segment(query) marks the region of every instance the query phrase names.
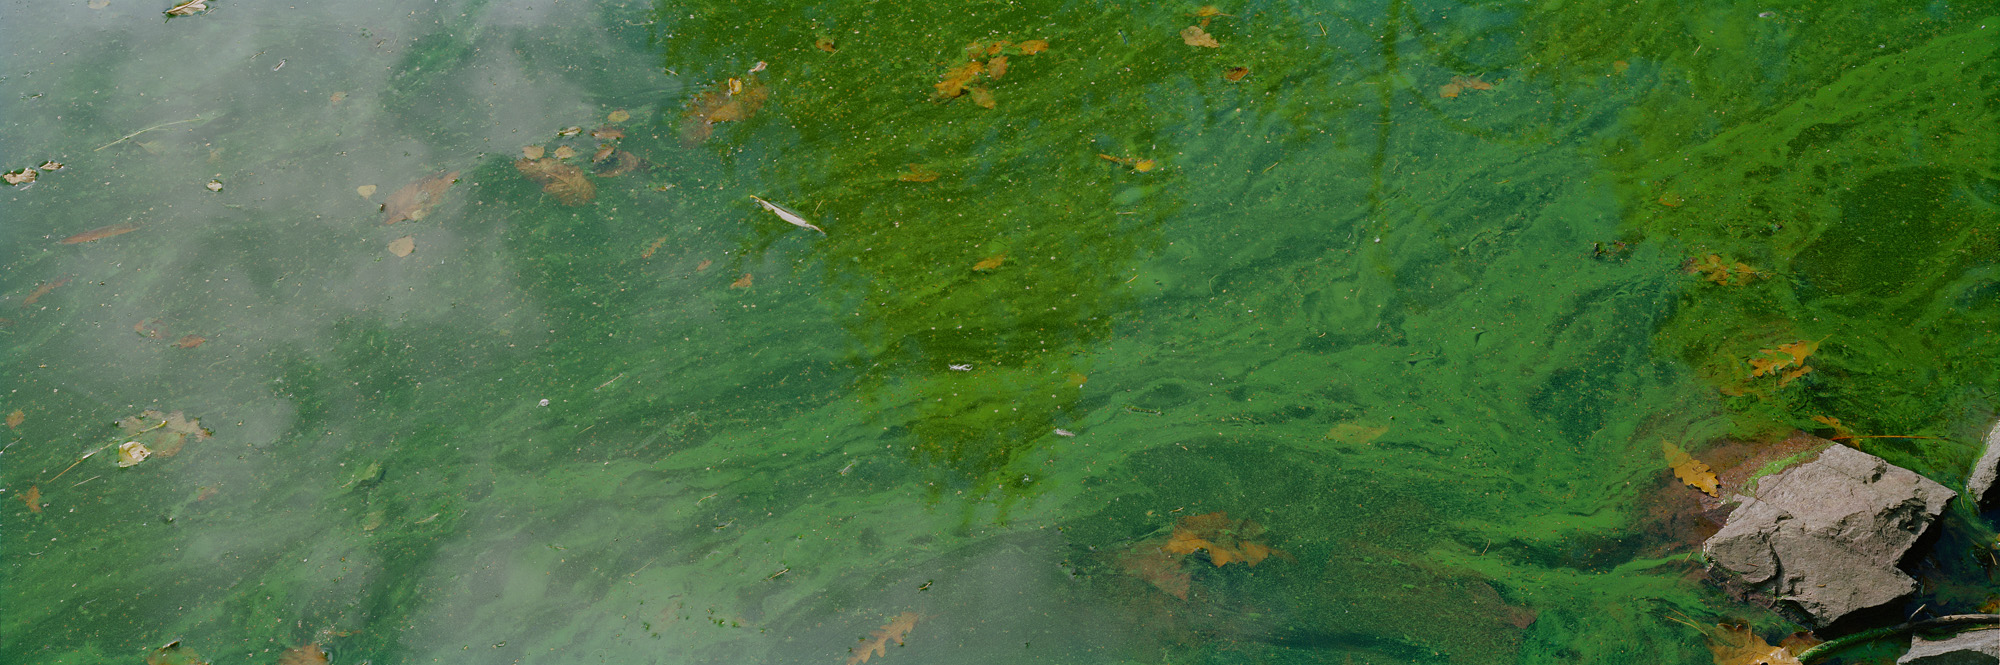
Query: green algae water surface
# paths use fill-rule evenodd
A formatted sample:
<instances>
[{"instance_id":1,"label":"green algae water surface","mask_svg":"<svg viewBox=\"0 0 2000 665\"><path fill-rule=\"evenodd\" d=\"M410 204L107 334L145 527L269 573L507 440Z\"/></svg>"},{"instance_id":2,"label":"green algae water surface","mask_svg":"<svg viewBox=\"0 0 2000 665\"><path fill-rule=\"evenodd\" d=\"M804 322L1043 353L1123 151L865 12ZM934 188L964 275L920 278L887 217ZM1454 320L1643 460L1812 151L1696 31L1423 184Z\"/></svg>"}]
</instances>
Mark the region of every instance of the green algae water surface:
<instances>
[{"instance_id":1,"label":"green algae water surface","mask_svg":"<svg viewBox=\"0 0 2000 665\"><path fill-rule=\"evenodd\" d=\"M1699 545L1723 512L1667 469L1662 441L1726 469L1799 429L1833 437L1957 486L1994 411L2000 352L2000 10L1991 3L1758 3L1663 0L1186 2L444 0L422 3L72 0L0 6L0 167L15 181L0 197L0 663L1709 663L1712 625L1744 621L1769 640L1798 628L1704 580ZM1990 600L1991 528L1963 504L1948 517L1913 604L1969 611ZM1809 357L1774 367L1781 344L1815 343ZM757 196L825 231L789 224Z\"/></svg>"}]
</instances>

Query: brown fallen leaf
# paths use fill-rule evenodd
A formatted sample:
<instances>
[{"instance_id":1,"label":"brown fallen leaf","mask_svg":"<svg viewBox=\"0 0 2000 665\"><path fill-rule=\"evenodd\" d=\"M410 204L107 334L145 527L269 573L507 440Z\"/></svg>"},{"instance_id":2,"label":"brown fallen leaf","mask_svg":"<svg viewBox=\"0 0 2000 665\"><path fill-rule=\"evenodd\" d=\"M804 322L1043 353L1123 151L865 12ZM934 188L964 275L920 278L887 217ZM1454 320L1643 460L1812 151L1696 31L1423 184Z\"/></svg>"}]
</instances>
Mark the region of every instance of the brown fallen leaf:
<instances>
[{"instance_id":1,"label":"brown fallen leaf","mask_svg":"<svg viewBox=\"0 0 2000 665\"><path fill-rule=\"evenodd\" d=\"M583 130L580 126L572 126L558 131L557 134L558 137L572 137L580 134Z\"/></svg>"},{"instance_id":2,"label":"brown fallen leaf","mask_svg":"<svg viewBox=\"0 0 2000 665\"><path fill-rule=\"evenodd\" d=\"M616 150L614 146L608 143L600 146L594 153L589 161L593 163L601 162L610 157Z\"/></svg>"},{"instance_id":3,"label":"brown fallen leaf","mask_svg":"<svg viewBox=\"0 0 2000 665\"><path fill-rule=\"evenodd\" d=\"M17 409L8 414L5 421L6 425L11 429L16 429L25 421L26 415L24 411Z\"/></svg>"},{"instance_id":4,"label":"brown fallen leaf","mask_svg":"<svg viewBox=\"0 0 2000 665\"><path fill-rule=\"evenodd\" d=\"M598 177L615 177L638 169L644 164L643 160L635 154L628 151L619 150L612 155L610 160L599 165L595 173Z\"/></svg>"},{"instance_id":5,"label":"brown fallen leaf","mask_svg":"<svg viewBox=\"0 0 2000 665\"><path fill-rule=\"evenodd\" d=\"M712 265L712 260L704 259L696 265L695 269L698 273L704 271Z\"/></svg>"},{"instance_id":6,"label":"brown fallen leaf","mask_svg":"<svg viewBox=\"0 0 2000 665\"><path fill-rule=\"evenodd\" d=\"M1452 83L1460 86L1464 89L1478 91L1490 90L1493 86L1489 83L1484 81L1478 76L1467 77L1465 76L1453 76Z\"/></svg>"},{"instance_id":7,"label":"brown fallen leaf","mask_svg":"<svg viewBox=\"0 0 2000 665\"><path fill-rule=\"evenodd\" d=\"M5 182L10 185L23 185L30 184L36 181L39 174L35 169L29 168L23 168L15 171L10 171L0 175L0 179L4 179Z\"/></svg>"},{"instance_id":8,"label":"brown fallen leaf","mask_svg":"<svg viewBox=\"0 0 2000 665\"><path fill-rule=\"evenodd\" d=\"M1462 86L1455 83L1440 86L1438 95L1442 98L1455 98L1459 96L1462 90Z\"/></svg>"},{"instance_id":9,"label":"brown fallen leaf","mask_svg":"<svg viewBox=\"0 0 2000 665\"><path fill-rule=\"evenodd\" d=\"M939 174L935 172L929 171L916 164L909 164L909 171L902 173L898 175L898 180L904 182L930 182L938 179Z\"/></svg>"},{"instance_id":10,"label":"brown fallen leaf","mask_svg":"<svg viewBox=\"0 0 2000 665\"><path fill-rule=\"evenodd\" d=\"M406 257L415 251L414 236L404 236L390 242L387 246L387 250L393 255L399 258Z\"/></svg>"},{"instance_id":11,"label":"brown fallen leaf","mask_svg":"<svg viewBox=\"0 0 2000 665\"><path fill-rule=\"evenodd\" d=\"M162 339L166 334L165 322L156 318L142 321L134 324L133 329L135 333L142 337L150 339Z\"/></svg>"},{"instance_id":12,"label":"brown fallen leaf","mask_svg":"<svg viewBox=\"0 0 2000 665\"><path fill-rule=\"evenodd\" d=\"M1185 44L1192 46L1214 48L1219 48L1221 44L1199 26L1190 26L1179 32Z\"/></svg>"},{"instance_id":13,"label":"brown fallen leaf","mask_svg":"<svg viewBox=\"0 0 2000 665\"><path fill-rule=\"evenodd\" d=\"M738 279L731 283L730 288L746 288L752 286L753 282L753 275L750 273L745 273Z\"/></svg>"},{"instance_id":14,"label":"brown fallen leaf","mask_svg":"<svg viewBox=\"0 0 2000 665\"><path fill-rule=\"evenodd\" d=\"M989 77L996 79L1000 78L1004 75L1008 68L1009 62L1006 56L1002 55L997 55L986 61L986 72Z\"/></svg>"},{"instance_id":15,"label":"brown fallen leaf","mask_svg":"<svg viewBox=\"0 0 2000 665\"><path fill-rule=\"evenodd\" d=\"M68 245L81 244L116 236L138 230L140 225L127 223L106 226L76 234L63 239L58 243Z\"/></svg>"},{"instance_id":16,"label":"brown fallen leaf","mask_svg":"<svg viewBox=\"0 0 2000 665\"><path fill-rule=\"evenodd\" d=\"M652 257L660 246L661 246L668 240L668 236L662 236L652 241L642 252L640 256L643 259L648 259Z\"/></svg>"},{"instance_id":17,"label":"brown fallen leaf","mask_svg":"<svg viewBox=\"0 0 2000 665\"><path fill-rule=\"evenodd\" d=\"M609 113L606 120L611 123L621 123L631 119L631 114L622 108Z\"/></svg>"},{"instance_id":18,"label":"brown fallen leaf","mask_svg":"<svg viewBox=\"0 0 2000 665\"><path fill-rule=\"evenodd\" d=\"M1035 39L1021 42L1017 46L1023 54L1030 55L1039 53L1049 48L1049 43L1045 40Z\"/></svg>"},{"instance_id":19,"label":"brown fallen leaf","mask_svg":"<svg viewBox=\"0 0 2000 665\"><path fill-rule=\"evenodd\" d=\"M566 160L576 156L578 152L569 146L559 146L552 153L554 158L558 160Z\"/></svg>"},{"instance_id":20,"label":"brown fallen leaf","mask_svg":"<svg viewBox=\"0 0 2000 665\"><path fill-rule=\"evenodd\" d=\"M1213 565L1220 567L1228 563L1240 561L1252 567L1274 554L1291 557L1281 551L1251 540L1262 535L1264 528L1251 519L1231 520L1225 512L1220 511L1179 518L1169 541L1160 549L1170 554L1190 554L1198 550L1206 550Z\"/></svg>"},{"instance_id":21,"label":"brown fallen leaf","mask_svg":"<svg viewBox=\"0 0 2000 665\"><path fill-rule=\"evenodd\" d=\"M863 644L854 651L845 665L856 665L867 662L872 656L885 655L887 643L892 640L900 646L904 644L904 639L912 630L921 617L913 612L903 612L871 633L871 637L862 639Z\"/></svg>"},{"instance_id":22,"label":"brown fallen leaf","mask_svg":"<svg viewBox=\"0 0 2000 665\"><path fill-rule=\"evenodd\" d=\"M206 4L207 0L184 0L164 12L169 17L181 17L194 15L206 12L210 9Z\"/></svg>"},{"instance_id":23,"label":"brown fallen leaf","mask_svg":"<svg viewBox=\"0 0 2000 665\"><path fill-rule=\"evenodd\" d=\"M328 657L317 644L309 644L286 650L281 654L278 660L278 665L327 665L329 661Z\"/></svg>"},{"instance_id":24,"label":"brown fallen leaf","mask_svg":"<svg viewBox=\"0 0 2000 665\"><path fill-rule=\"evenodd\" d=\"M597 139L604 140L624 139L627 135L620 129L612 127L601 127L591 131L590 136Z\"/></svg>"},{"instance_id":25,"label":"brown fallen leaf","mask_svg":"<svg viewBox=\"0 0 2000 665\"><path fill-rule=\"evenodd\" d=\"M1119 565L1126 573L1144 580L1155 587L1182 600L1187 600L1190 588L1191 576L1182 565L1182 559L1160 549L1156 540L1138 544L1130 551L1119 557Z\"/></svg>"},{"instance_id":26,"label":"brown fallen leaf","mask_svg":"<svg viewBox=\"0 0 2000 665\"><path fill-rule=\"evenodd\" d=\"M696 95L689 100L689 109L684 112L681 132L684 143L690 144L702 142L712 135L714 123L741 121L752 116L762 107L769 95L769 88L754 78L746 82L738 79L730 79L717 87Z\"/></svg>"},{"instance_id":27,"label":"brown fallen leaf","mask_svg":"<svg viewBox=\"0 0 2000 665\"><path fill-rule=\"evenodd\" d=\"M31 486L29 490L17 496L27 507L33 513L40 513L42 509L41 495L38 486Z\"/></svg>"},{"instance_id":28,"label":"brown fallen leaf","mask_svg":"<svg viewBox=\"0 0 2000 665\"><path fill-rule=\"evenodd\" d=\"M1248 67L1232 67L1225 70L1224 74L1224 78L1229 81L1234 82L1239 81L1246 77L1249 73Z\"/></svg>"},{"instance_id":29,"label":"brown fallen leaf","mask_svg":"<svg viewBox=\"0 0 2000 665\"><path fill-rule=\"evenodd\" d=\"M343 102L348 96L345 91L338 91L329 96L329 103L332 105L337 105Z\"/></svg>"},{"instance_id":30,"label":"brown fallen leaf","mask_svg":"<svg viewBox=\"0 0 2000 665\"><path fill-rule=\"evenodd\" d=\"M182 349L193 349L205 344L208 340L204 337L197 335L189 334L176 341L172 346Z\"/></svg>"},{"instance_id":31,"label":"brown fallen leaf","mask_svg":"<svg viewBox=\"0 0 2000 665\"><path fill-rule=\"evenodd\" d=\"M1770 645L1746 626L1729 624L1719 624L1714 631L1708 633L1708 644L1717 665L1801 665L1801 661L1783 648Z\"/></svg>"},{"instance_id":32,"label":"brown fallen leaf","mask_svg":"<svg viewBox=\"0 0 2000 665\"><path fill-rule=\"evenodd\" d=\"M373 185L364 185L356 188L356 192L365 199L371 198L373 194L377 191L377 186Z\"/></svg>"},{"instance_id":33,"label":"brown fallen leaf","mask_svg":"<svg viewBox=\"0 0 2000 665\"><path fill-rule=\"evenodd\" d=\"M407 220L420 220L441 201L444 194L457 180L459 172L451 171L413 182L390 195L382 207L385 214L383 224L393 224Z\"/></svg>"},{"instance_id":34,"label":"brown fallen leaf","mask_svg":"<svg viewBox=\"0 0 2000 665\"><path fill-rule=\"evenodd\" d=\"M992 109L996 107L997 103L990 91L982 87L974 87L969 89L971 99L977 105L983 108Z\"/></svg>"},{"instance_id":35,"label":"brown fallen leaf","mask_svg":"<svg viewBox=\"0 0 2000 665\"><path fill-rule=\"evenodd\" d=\"M1661 441L1663 453L1675 476L1688 485L1713 497L1719 497L1719 484L1716 476L1706 464L1696 459L1680 448L1665 440Z\"/></svg>"},{"instance_id":36,"label":"brown fallen leaf","mask_svg":"<svg viewBox=\"0 0 2000 665\"><path fill-rule=\"evenodd\" d=\"M1005 262L1006 255L1003 253L979 261L973 265L972 270L982 272L995 270Z\"/></svg>"},{"instance_id":37,"label":"brown fallen leaf","mask_svg":"<svg viewBox=\"0 0 2000 665\"><path fill-rule=\"evenodd\" d=\"M837 48L833 39L829 37L820 37L814 41L814 46L820 50L830 53L836 52Z\"/></svg>"},{"instance_id":38,"label":"brown fallen leaf","mask_svg":"<svg viewBox=\"0 0 2000 665\"><path fill-rule=\"evenodd\" d=\"M542 159L546 155L546 150L543 146L537 145L530 145L522 148L522 152L525 159L534 160Z\"/></svg>"},{"instance_id":39,"label":"brown fallen leaf","mask_svg":"<svg viewBox=\"0 0 2000 665\"><path fill-rule=\"evenodd\" d=\"M52 291L67 284L71 279L66 277L59 279L41 283L26 296L21 303L23 307L31 306Z\"/></svg>"},{"instance_id":40,"label":"brown fallen leaf","mask_svg":"<svg viewBox=\"0 0 2000 665\"><path fill-rule=\"evenodd\" d=\"M553 196L566 205L582 205L594 199L596 189L579 167L561 162L555 158L546 158L538 160L520 159L513 164L525 176L543 186L543 191Z\"/></svg>"}]
</instances>

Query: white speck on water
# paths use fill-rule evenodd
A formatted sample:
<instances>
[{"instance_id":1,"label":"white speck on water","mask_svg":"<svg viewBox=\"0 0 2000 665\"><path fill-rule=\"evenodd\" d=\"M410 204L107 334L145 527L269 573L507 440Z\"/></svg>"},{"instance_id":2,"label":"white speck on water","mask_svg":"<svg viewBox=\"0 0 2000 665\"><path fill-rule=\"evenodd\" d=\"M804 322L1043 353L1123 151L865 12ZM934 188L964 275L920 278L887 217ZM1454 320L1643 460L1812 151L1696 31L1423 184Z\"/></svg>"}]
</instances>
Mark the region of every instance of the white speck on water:
<instances>
[{"instance_id":1,"label":"white speck on water","mask_svg":"<svg viewBox=\"0 0 2000 665\"><path fill-rule=\"evenodd\" d=\"M550 406L551 400L544 398L539 401L539 406L545 407Z\"/></svg>"}]
</instances>

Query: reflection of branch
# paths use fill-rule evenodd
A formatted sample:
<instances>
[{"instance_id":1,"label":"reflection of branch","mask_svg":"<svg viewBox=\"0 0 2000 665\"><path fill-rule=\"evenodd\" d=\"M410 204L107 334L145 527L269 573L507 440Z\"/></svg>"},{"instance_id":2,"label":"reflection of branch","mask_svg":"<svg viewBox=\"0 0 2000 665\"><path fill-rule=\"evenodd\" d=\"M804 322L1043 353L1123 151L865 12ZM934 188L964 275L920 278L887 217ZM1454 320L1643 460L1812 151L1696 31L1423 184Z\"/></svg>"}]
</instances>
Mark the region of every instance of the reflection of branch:
<instances>
[{"instance_id":1,"label":"reflection of branch","mask_svg":"<svg viewBox=\"0 0 2000 665\"><path fill-rule=\"evenodd\" d=\"M1870 630L1821 643L1799 653L1797 657L1799 661L1808 663L1859 643L1902 633L1943 627L1993 624L2000 623L2000 614L1967 614L1942 616L1921 621L1906 622L1898 625Z\"/></svg>"},{"instance_id":2,"label":"reflection of branch","mask_svg":"<svg viewBox=\"0 0 2000 665\"><path fill-rule=\"evenodd\" d=\"M157 125L136 131L108 144L98 147L93 151L100 151L104 149L118 144L144 133L158 129L180 124L197 121L202 119L201 114L191 118Z\"/></svg>"}]
</instances>

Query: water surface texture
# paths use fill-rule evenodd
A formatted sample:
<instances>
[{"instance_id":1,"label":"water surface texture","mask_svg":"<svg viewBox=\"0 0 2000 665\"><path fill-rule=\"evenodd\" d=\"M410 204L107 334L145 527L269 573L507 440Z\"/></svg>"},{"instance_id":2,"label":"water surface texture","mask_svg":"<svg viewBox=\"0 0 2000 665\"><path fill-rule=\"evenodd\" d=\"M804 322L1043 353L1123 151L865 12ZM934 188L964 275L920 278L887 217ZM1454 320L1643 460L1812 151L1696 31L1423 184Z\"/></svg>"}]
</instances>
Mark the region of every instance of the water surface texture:
<instances>
[{"instance_id":1,"label":"water surface texture","mask_svg":"<svg viewBox=\"0 0 2000 665\"><path fill-rule=\"evenodd\" d=\"M1663 441L1726 471L1798 430L1834 437L1956 487L1966 475L2000 390L2000 8L1989 2L1338 1L1216 3L508 0L282 3L218 0L168 16L171 0L10 0L0 6L0 169L36 178L0 193L0 495L0 660L9 663L430 663L1709 663L1712 626L1744 621L1771 641L1798 628L1706 581L1698 546L1722 513L1669 470ZM1990 526L1960 504L1923 568L1919 605L1968 611L1992 600ZM754 195L823 230L789 224Z\"/></svg>"}]
</instances>

